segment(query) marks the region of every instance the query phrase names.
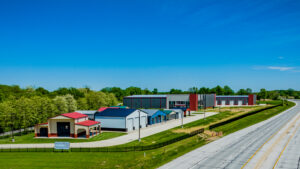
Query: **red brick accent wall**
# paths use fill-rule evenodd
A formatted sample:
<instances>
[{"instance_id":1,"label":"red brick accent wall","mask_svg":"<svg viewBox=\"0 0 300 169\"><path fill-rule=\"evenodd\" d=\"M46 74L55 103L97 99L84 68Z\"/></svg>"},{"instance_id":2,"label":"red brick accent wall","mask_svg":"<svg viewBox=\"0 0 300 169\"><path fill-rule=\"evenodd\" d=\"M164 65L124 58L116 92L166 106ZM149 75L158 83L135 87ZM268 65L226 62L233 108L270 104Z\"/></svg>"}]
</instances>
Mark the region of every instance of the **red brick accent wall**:
<instances>
[{"instance_id":1,"label":"red brick accent wall","mask_svg":"<svg viewBox=\"0 0 300 169\"><path fill-rule=\"evenodd\" d=\"M74 134L70 134L70 137L74 137Z\"/></svg>"},{"instance_id":2,"label":"red brick accent wall","mask_svg":"<svg viewBox=\"0 0 300 169\"><path fill-rule=\"evenodd\" d=\"M77 138L79 136L76 134L74 134L74 138Z\"/></svg>"},{"instance_id":3,"label":"red brick accent wall","mask_svg":"<svg viewBox=\"0 0 300 169\"><path fill-rule=\"evenodd\" d=\"M254 95L248 95L248 105L254 105Z\"/></svg>"},{"instance_id":4,"label":"red brick accent wall","mask_svg":"<svg viewBox=\"0 0 300 169\"><path fill-rule=\"evenodd\" d=\"M190 94L189 98L190 100L190 109L193 111L197 111L198 109L198 94Z\"/></svg>"},{"instance_id":5,"label":"red brick accent wall","mask_svg":"<svg viewBox=\"0 0 300 169\"><path fill-rule=\"evenodd\" d=\"M57 134L58 133L50 133L49 132L48 137L58 137Z\"/></svg>"},{"instance_id":6,"label":"red brick accent wall","mask_svg":"<svg viewBox=\"0 0 300 169\"><path fill-rule=\"evenodd\" d=\"M86 135L86 138L89 138L89 135Z\"/></svg>"}]
</instances>

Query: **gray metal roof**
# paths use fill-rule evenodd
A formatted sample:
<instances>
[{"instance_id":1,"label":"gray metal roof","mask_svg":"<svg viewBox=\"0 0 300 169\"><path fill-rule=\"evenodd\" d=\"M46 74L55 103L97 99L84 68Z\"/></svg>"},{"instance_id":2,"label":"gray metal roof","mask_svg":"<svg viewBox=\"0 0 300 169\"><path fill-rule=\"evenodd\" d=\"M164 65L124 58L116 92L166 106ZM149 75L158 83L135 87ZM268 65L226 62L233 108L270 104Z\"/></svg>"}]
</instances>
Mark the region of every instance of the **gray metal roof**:
<instances>
[{"instance_id":1,"label":"gray metal roof","mask_svg":"<svg viewBox=\"0 0 300 169\"><path fill-rule=\"evenodd\" d=\"M248 99L248 95L218 95L215 97L227 97L225 98L230 97L247 97Z\"/></svg>"},{"instance_id":2,"label":"gray metal roof","mask_svg":"<svg viewBox=\"0 0 300 169\"><path fill-rule=\"evenodd\" d=\"M154 114L158 111L161 111L158 109L140 109L143 111L149 115L147 116L152 116Z\"/></svg>"},{"instance_id":3,"label":"gray metal roof","mask_svg":"<svg viewBox=\"0 0 300 169\"><path fill-rule=\"evenodd\" d=\"M167 96L167 95L134 95L130 96L126 96L125 98L135 98L139 97L140 99L140 97L145 98L151 98L149 97L154 98L168 97Z\"/></svg>"},{"instance_id":4,"label":"gray metal roof","mask_svg":"<svg viewBox=\"0 0 300 169\"><path fill-rule=\"evenodd\" d=\"M183 113L183 110L181 109L170 109L173 110L175 112L179 113Z\"/></svg>"},{"instance_id":5,"label":"gray metal roof","mask_svg":"<svg viewBox=\"0 0 300 169\"><path fill-rule=\"evenodd\" d=\"M89 115L95 114L97 111L98 110L77 110L76 112L84 114Z\"/></svg>"}]
</instances>

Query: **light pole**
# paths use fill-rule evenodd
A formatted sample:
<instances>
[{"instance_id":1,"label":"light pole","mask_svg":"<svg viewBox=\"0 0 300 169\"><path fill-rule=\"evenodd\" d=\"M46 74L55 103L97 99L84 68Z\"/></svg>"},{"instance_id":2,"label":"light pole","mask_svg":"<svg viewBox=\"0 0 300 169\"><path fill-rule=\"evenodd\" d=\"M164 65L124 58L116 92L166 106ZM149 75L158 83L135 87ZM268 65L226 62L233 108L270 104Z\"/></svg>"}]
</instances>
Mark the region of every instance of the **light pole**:
<instances>
[{"instance_id":1,"label":"light pole","mask_svg":"<svg viewBox=\"0 0 300 169\"><path fill-rule=\"evenodd\" d=\"M183 128L183 109L181 112L181 128Z\"/></svg>"},{"instance_id":2,"label":"light pole","mask_svg":"<svg viewBox=\"0 0 300 169\"><path fill-rule=\"evenodd\" d=\"M139 132L138 137L139 143L141 141L140 134L140 109L139 112Z\"/></svg>"}]
</instances>

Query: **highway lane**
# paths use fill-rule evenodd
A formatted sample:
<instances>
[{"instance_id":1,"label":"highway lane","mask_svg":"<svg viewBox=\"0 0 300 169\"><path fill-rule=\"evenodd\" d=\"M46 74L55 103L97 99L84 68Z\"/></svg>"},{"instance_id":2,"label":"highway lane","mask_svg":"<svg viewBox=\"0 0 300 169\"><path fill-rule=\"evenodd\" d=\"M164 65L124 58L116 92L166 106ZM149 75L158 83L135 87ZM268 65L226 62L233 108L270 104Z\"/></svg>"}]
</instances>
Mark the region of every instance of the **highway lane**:
<instances>
[{"instance_id":1,"label":"highway lane","mask_svg":"<svg viewBox=\"0 0 300 169\"><path fill-rule=\"evenodd\" d=\"M300 103L298 100L294 107L284 112L265 121L249 127L224 137L195 150L183 156L178 158L167 164L161 167L161 169L168 168L178 168L182 169L186 168L195 169L201 168L202 169L226 169L224 168L233 169L239 169L245 167L245 168L253 166L257 161L258 160L252 160L265 144L273 140L281 130L283 128L293 121L297 115L297 117L299 116L300 108ZM248 164L249 161L253 162L254 164ZM280 166L281 162L277 165Z\"/></svg>"}]
</instances>

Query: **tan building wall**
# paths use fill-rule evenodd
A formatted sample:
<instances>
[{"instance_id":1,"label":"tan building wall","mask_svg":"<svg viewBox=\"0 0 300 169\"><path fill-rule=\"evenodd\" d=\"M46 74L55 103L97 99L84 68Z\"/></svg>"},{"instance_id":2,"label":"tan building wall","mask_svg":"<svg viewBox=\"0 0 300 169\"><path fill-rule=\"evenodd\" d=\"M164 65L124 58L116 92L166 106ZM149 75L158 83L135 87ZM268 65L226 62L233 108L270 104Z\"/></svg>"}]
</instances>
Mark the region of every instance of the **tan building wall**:
<instances>
[{"instance_id":1,"label":"tan building wall","mask_svg":"<svg viewBox=\"0 0 300 169\"><path fill-rule=\"evenodd\" d=\"M74 121L76 120L62 116L58 116L53 118L52 118L48 120L48 124L49 128L48 134L55 134L53 135L54 137L56 133L57 135L57 122L70 122L70 134L74 134L75 132L75 125Z\"/></svg>"}]
</instances>

